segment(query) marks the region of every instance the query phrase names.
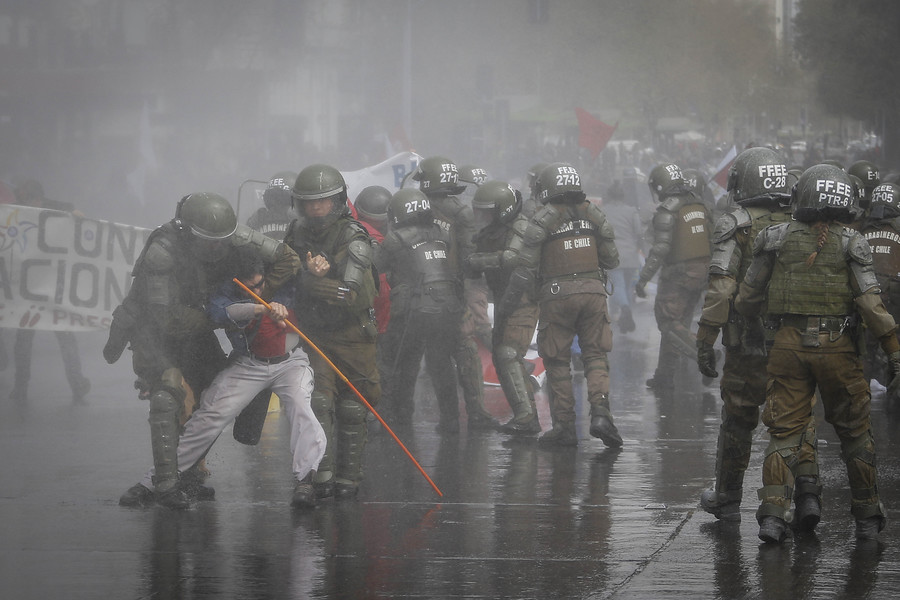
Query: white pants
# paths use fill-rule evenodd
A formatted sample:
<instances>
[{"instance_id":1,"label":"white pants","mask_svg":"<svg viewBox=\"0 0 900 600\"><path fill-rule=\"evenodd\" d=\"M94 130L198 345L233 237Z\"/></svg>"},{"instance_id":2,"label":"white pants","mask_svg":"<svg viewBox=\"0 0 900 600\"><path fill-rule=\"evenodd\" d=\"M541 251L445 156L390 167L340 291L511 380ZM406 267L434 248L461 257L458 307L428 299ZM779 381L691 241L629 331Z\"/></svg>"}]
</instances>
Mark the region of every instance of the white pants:
<instances>
[{"instance_id":1,"label":"white pants","mask_svg":"<svg viewBox=\"0 0 900 600\"><path fill-rule=\"evenodd\" d=\"M293 476L299 481L319 465L326 448L325 434L309 403L314 383L313 371L305 352L298 347L287 360L271 365L244 355L237 357L215 377L211 385L202 393L199 406L186 423L184 431L179 438L177 457L179 471L187 470L204 457L219 435L262 390L269 388L277 394L290 423L290 440ZM153 489L151 468L140 483L149 489Z\"/></svg>"}]
</instances>

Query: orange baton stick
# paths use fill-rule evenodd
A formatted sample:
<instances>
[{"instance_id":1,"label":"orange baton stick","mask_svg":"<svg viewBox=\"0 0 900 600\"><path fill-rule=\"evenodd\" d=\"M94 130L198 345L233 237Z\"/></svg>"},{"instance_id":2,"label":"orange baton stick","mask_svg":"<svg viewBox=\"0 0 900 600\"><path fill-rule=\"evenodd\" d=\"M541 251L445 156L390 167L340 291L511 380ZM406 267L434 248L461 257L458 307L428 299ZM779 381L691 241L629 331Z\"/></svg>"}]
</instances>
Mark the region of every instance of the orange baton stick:
<instances>
[{"instance_id":1,"label":"orange baton stick","mask_svg":"<svg viewBox=\"0 0 900 600\"><path fill-rule=\"evenodd\" d=\"M290 321L285 320L286 324L323 358L342 380L355 394L366 407L377 419L410 459L439 496L443 496L441 491L406 447L378 413L357 389L328 357L302 332ZM271 310L270 305L235 277L233 281L251 296L255 300Z\"/></svg>"}]
</instances>

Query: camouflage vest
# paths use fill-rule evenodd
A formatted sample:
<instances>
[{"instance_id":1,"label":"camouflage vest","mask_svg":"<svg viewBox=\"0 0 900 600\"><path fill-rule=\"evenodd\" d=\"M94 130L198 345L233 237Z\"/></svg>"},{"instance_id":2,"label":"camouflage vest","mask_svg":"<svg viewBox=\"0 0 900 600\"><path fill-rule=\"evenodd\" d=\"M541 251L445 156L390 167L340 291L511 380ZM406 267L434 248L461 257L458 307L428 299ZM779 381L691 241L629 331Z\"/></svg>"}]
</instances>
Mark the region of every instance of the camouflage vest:
<instances>
[{"instance_id":1,"label":"camouflage vest","mask_svg":"<svg viewBox=\"0 0 900 600\"><path fill-rule=\"evenodd\" d=\"M739 267L737 275L737 282L742 281L747 269L752 261L752 249L755 239L762 230L769 226L791 221L791 215L789 211L782 210L772 211L770 209L762 207L745 207L751 218L751 224L749 232L749 238L745 240L742 255L743 259Z\"/></svg>"},{"instance_id":2,"label":"camouflage vest","mask_svg":"<svg viewBox=\"0 0 900 600\"><path fill-rule=\"evenodd\" d=\"M831 223L825 244L816 257L811 267L807 267L806 260L817 247L818 233L806 223L792 222L779 250L768 287L768 313L831 316L851 315L854 309L850 280L850 270L844 254L842 239L843 225Z\"/></svg>"}]
</instances>

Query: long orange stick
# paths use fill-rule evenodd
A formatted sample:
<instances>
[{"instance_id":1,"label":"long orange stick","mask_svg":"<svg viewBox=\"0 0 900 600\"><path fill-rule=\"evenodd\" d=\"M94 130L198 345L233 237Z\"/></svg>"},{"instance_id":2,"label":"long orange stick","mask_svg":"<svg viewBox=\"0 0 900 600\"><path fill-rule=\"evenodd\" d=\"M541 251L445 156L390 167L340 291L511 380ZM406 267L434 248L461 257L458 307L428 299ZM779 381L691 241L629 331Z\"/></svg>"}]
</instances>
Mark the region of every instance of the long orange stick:
<instances>
[{"instance_id":1,"label":"long orange stick","mask_svg":"<svg viewBox=\"0 0 900 600\"><path fill-rule=\"evenodd\" d=\"M410 459L439 496L443 496L441 491L406 447L384 420L359 391L327 356L324 352L290 321L285 320L286 324L323 358L342 380L356 395L367 408L377 419ZM271 306L237 278L232 280L242 288L255 300L271 310Z\"/></svg>"}]
</instances>

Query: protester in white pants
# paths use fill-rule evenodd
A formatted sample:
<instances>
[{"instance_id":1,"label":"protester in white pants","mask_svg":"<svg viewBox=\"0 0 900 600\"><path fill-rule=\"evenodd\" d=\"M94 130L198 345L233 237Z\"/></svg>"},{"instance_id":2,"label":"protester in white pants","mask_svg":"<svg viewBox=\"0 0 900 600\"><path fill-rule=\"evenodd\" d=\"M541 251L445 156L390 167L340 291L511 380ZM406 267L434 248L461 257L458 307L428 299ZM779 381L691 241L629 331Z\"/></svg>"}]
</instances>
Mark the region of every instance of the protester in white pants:
<instances>
[{"instance_id":1,"label":"protester in white pants","mask_svg":"<svg viewBox=\"0 0 900 600\"><path fill-rule=\"evenodd\" d=\"M310 405L314 381L313 371L304 350L298 347L299 336L286 328L285 318L293 319L293 313L288 307L294 294L291 285L278 292L268 308L255 303L233 282L228 282L210 299L208 313L213 322L224 327L234 347L227 365L201 395L199 408L193 413L179 439L177 455L179 472L184 472L204 457L220 434L263 389L270 389L278 395L290 425L290 442L292 457L292 471L296 482L291 504L298 508L310 508L316 504L311 480L327 448L325 433ZM251 289L259 288L263 281L262 264L251 259L239 269L238 279ZM151 468L140 483L149 490L153 489ZM212 498L213 492L206 487L205 497Z\"/></svg>"}]
</instances>

